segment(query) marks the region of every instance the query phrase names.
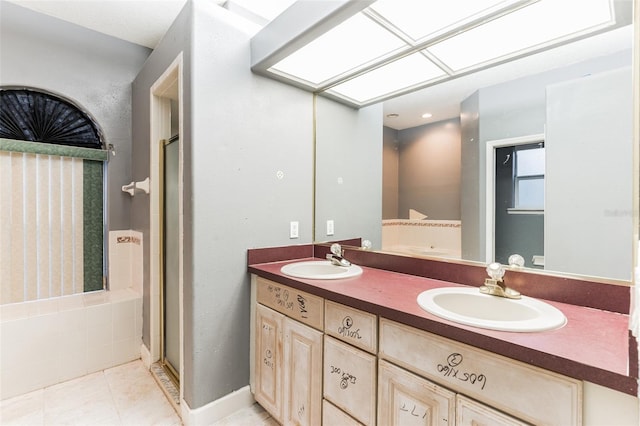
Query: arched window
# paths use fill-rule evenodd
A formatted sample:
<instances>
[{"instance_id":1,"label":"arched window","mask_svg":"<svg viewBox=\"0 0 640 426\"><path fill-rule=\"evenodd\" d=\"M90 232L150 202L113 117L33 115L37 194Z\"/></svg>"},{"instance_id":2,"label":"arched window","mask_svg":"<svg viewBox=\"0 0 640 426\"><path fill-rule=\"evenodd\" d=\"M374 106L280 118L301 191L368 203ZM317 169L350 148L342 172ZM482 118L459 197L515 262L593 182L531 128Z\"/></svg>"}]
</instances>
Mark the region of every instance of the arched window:
<instances>
[{"instance_id":1,"label":"arched window","mask_svg":"<svg viewBox=\"0 0 640 426\"><path fill-rule=\"evenodd\" d=\"M0 87L0 275L10 279L3 279L0 288L0 304L13 303L103 289L105 281L104 240L105 227L104 212L104 179L108 155L100 128L92 117L71 101L37 89Z\"/></svg>"},{"instance_id":2,"label":"arched window","mask_svg":"<svg viewBox=\"0 0 640 426\"><path fill-rule=\"evenodd\" d=\"M4 89L0 90L0 138L89 148L98 149L104 148L101 132L89 115L70 102L54 95L31 89Z\"/></svg>"}]
</instances>

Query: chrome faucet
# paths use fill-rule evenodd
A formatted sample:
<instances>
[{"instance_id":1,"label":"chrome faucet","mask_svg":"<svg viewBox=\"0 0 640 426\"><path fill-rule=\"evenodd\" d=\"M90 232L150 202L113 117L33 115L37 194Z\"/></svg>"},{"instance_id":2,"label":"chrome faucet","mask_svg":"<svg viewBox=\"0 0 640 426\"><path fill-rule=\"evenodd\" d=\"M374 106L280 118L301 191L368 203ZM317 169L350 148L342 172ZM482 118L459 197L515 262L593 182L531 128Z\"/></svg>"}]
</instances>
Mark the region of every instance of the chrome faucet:
<instances>
[{"instance_id":1,"label":"chrome faucet","mask_svg":"<svg viewBox=\"0 0 640 426\"><path fill-rule=\"evenodd\" d=\"M326 254L326 259L331 261L333 265L347 267L351 266L351 262L350 262L343 257L344 251L339 244L335 243L330 247L331 253Z\"/></svg>"},{"instance_id":2,"label":"chrome faucet","mask_svg":"<svg viewBox=\"0 0 640 426\"><path fill-rule=\"evenodd\" d=\"M487 266L486 270L490 277L486 279L484 285L479 288L480 292L486 294L512 299L521 299L521 293L506 286L503 280L503 277L505 273L505 269L500 263L494 262Z\"/></svg>"}]
</instances>

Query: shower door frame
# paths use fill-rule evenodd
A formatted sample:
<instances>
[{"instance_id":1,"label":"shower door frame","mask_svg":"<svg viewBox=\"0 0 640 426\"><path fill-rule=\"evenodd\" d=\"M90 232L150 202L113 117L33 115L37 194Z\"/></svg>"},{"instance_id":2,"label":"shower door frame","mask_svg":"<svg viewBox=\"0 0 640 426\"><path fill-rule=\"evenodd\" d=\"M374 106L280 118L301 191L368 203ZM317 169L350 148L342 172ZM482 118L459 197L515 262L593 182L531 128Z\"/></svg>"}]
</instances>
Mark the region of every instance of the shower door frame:
<instances>
[{"instance_id":1,"label":"shower door frame","mask_svg":"<svg viewBox=\"0 0 640 426\"><path fill-rule=\"evenodd\" d=\"M162 186L163 176L162 166L162 139L171 139L171 109L170 102L171 92L177 85L178 115L178 134L183 134L183 56L181 52L172 63L155 82L150 89L150 175L151 185L149 207L149 242L149 365L163 360L163 332L162 319L163 313L162 304L163 249ZM178 181L179 215L179 300L180 364L177 377L184 377L184 305L183 300L184 268L183 213L184 209L183 196L184 168L183 144L180 142L179 149ZM180 402L183 402L184 382L179 380Z\"/></svg>"}]
</instances>

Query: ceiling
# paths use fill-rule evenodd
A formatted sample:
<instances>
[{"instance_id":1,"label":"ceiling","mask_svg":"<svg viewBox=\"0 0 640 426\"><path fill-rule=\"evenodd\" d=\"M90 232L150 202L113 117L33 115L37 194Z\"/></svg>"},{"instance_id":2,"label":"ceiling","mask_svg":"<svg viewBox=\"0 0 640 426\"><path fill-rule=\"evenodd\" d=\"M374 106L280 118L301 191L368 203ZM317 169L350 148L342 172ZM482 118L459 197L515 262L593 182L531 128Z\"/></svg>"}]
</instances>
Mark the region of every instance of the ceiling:
<instances>
[{"instance_id":1,"label":"ceiling","mask_svg":"<svg viewBox=\"0 0 640 426\"><path fill-rule=\"evenodd\" d=\"M581 61L589 57L608 54L631 47L631 25L620 29L518 60L461 77L383 102L384 124L395 129L402 129L458 116L460 102L478 89L522 76ZM120 39L151 48L157 45L187 0L0 0L10 2ZM293 0L209 0L220 6L263 27L280 12L290 6ZM432 114L431 118L421 118L426 111ZM398 116L388 117L391 113Z\"/></svg>"}]
</instances>

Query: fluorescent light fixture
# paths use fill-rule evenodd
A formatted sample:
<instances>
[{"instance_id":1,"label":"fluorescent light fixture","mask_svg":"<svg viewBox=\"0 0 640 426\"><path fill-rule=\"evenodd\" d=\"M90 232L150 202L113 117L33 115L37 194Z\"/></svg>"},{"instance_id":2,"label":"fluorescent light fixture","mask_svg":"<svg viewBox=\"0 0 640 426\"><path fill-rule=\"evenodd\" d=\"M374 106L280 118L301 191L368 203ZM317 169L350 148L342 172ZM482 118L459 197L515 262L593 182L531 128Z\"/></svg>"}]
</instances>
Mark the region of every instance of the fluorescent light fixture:
<instances>
[{"instance_id":1,"label":"fluorescent light fixture","mask_svg":"<svg viewBox=\"0 0 640 426\"><path fill-rule=\"evenodd\" d=\"M334 8L323 14L314 9L316 1L298 0L292 7L284 11L272 28L268 26L255 37L260 48L252 63L252 70L315 92L322 93L354 107L365 106L492 66L598 33L631 24L632 2L605 0L450 0L440 2L421 0L333 0ZM304 25L296 25L301 15L305 18ZM332 28L318 36L327 27Z\"/></svg>"},{"instance_id":2,"label":"fluorescent light fixture","mask_svg":"<svg viewBox=\"0 0 640 426\"><path fill-rule=\"evenodd\" d=\"M456 24L460 25L468 18L500 3L504 3L504 0L450 0L438 2L436 8L434 1L416 0L377 0L370 8L416 42L441 30Z\"/></svg>"},{"instance_id":3,"label":"fluorescent light fixture","mask_svg":"<svg viewBox=\"0 0 640 426\"><path fill-rule=\"evenodd\" d=\"M400 90L444 76L444 72L430 61L423 55L418 52L405 57L373 70L331 88L328 92L347 97L361 103L367 102L391 92Z\"/></svg>"},{"instance_id":4,"label":"fluorescent light fixture","mask_svg":"<svg viewBox=\"0 0 640 426\"><path fill-rule=\"evenodd\" d=\"M339 75L362 66L373 60L380 58L404 46L401 39L386 30L362 14L357 14L316 39L274 65L270 70L287 74L306 81L316 86Z\"/></svg>"},{"instance_id":5,"label":"fluorescent light fixture","mask_svg":"<svg viewBox=\"0 0 640 426\"><path fill-rule=\"evenodd\" d=\"M428 51L452 69L458 71L476 65L494 61L507 56L566 37L578 35L583 31L611 23L613 18L608 0L542 0L505 16L469 30L429 47Z\"/></svg>"}]
</instances>

